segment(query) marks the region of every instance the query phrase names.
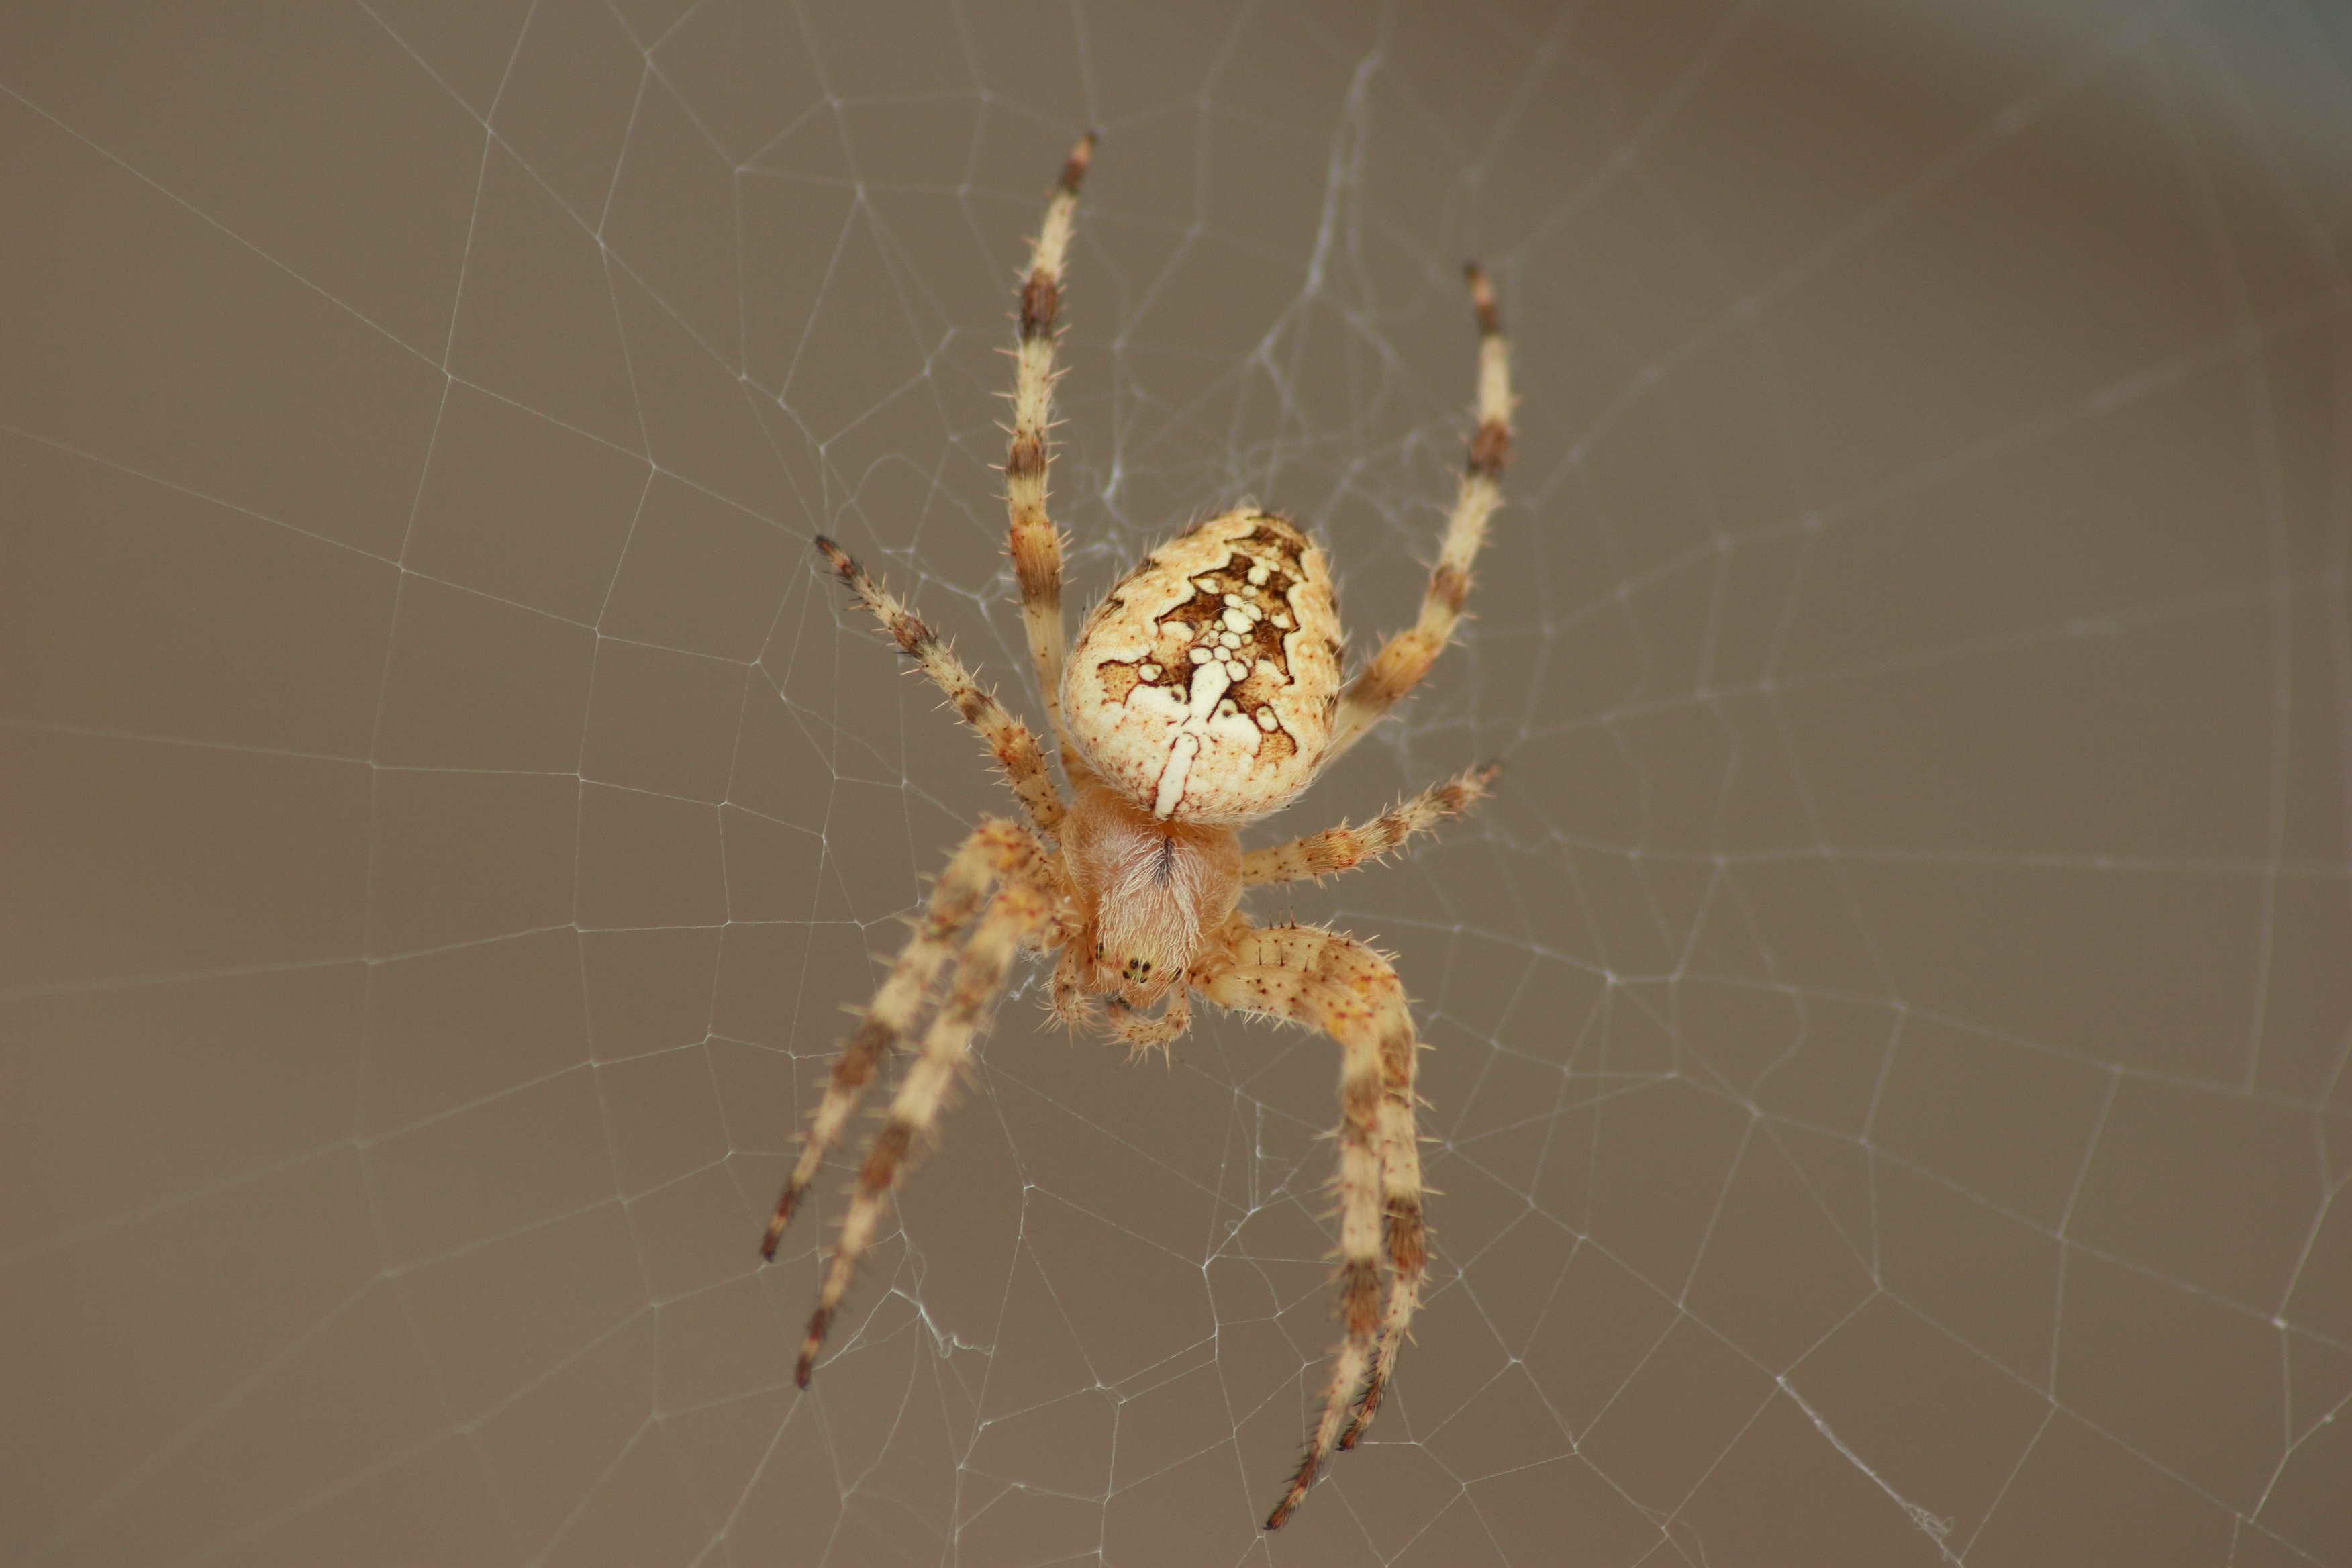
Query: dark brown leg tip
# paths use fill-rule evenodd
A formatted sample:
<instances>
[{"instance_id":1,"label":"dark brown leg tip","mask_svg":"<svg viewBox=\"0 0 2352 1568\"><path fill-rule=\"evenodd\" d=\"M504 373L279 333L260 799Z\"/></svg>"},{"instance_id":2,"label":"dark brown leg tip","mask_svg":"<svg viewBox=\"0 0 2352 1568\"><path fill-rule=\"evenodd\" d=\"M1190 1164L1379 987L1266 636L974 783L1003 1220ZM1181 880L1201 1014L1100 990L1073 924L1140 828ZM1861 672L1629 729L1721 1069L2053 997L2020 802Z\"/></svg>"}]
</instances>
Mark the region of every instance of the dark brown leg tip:
<instances>
[{"instance_id":1,"label":"dark brown leg tip","mask_svg":"<svg viewBox=\"0 0 2352 1568\"><path fill-rule=\"evenodd\" d=\"M1482 267L1475 260L1465 263L1464 273L1471 292L1474 308L1482 332L1491 335L1499 333L1501 330L1496 297L1490 281Z\"/></svg>"},{"instance_id":2,"label":"dark brown leg tip","mask_svg":"<svg viewBox=\"0 0 2352 1568\"><path fill-rule=\"evenodd\" d=\"M1059 183L1060 188L1072 195L1077 194L1081 182L1090 164L1092 155L1098 140L1098 133L1091 129L1084 133L1070 153L1063 169Z\"/></svg>"},{"instance_id":3,"label":"dark brown leg tip","mask_svg":"<svg viewBox=\"0 0 2352 1568\"><path fill-rule=\"evenodd\" d=\"M762 1259L772 1261L782 1238L785 1235L795 1214L803 1193L788 1184L778 1203L766 1227L761 1247Z\"/></svg>"},{"instance_id":4,"label":"dark brown leg tip","mask_svg":"<svg viewBox=\"0 0 2352 1568\"><path fill-rule=\"evenodd\" d=\"M829 1328L831 1313L827 1308L820 1307L812 1315L795 1369L795 1384L803 1391L809 1386L815 1361Z\"/></svg>"}]
</instances>

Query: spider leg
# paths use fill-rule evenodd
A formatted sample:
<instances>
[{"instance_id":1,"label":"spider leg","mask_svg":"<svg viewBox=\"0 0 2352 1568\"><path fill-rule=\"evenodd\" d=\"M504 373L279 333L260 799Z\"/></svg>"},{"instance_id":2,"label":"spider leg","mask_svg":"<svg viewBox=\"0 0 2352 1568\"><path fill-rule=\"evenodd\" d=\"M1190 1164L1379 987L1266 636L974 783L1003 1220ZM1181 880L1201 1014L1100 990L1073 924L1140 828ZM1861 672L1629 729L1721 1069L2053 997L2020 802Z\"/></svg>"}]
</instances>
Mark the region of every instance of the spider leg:
<instances>
[{"instance_id":1,"label":"spider leg","mask_svg":"<svg viewBox=\"0 0 2352 1568\"><path fill-rule=\"evenodd\" d=\"M1345 1329L1320 1410L1290 1486L1265 1523L1271 1531L1286 1522L1333 1449L1351 1447L1378 1408L1420 1297L1427 1263L1414 1085L1418 1043L1402 987L1387 959L1341 933L1308 926L1249 930L1230 939L1224 962L1208 969L1200 989L1209 999L1227 1007L1321 1029L1342 1046L1339 1190L1341 1204L1340 1313ZM1391 1277L1385 1310L1381 1307L1378 1258L1383 1230Z\"/></svg>"},{"instance_id":2,"label":"spider leg","mask_svg":"<svg viewBox=\"0 0 2352 1568\"><path fill-rule=\"evenodd\" d=\"M1008 968L1024 937L1053 920L1055 898L1033 871L1037 853L1033 842L1003 866L1003 887L981 918L956 967L949 990L862 1163L851 1203L832 1251L796 1366L796 1383L806 1388L820 1348L865 1252L869 1248L918 1144L934 1135L971 1041L1003 990Z\"/></svg>"},{"instance_id":3,"label":"spider leg","mask_svg":"<svg viewBox=\"0 0 2352 1568\"><path fill-rule=\"evenodd\" d=\"M1418 1040L1412 1028L1410 1011L1400 997L1396 1005L1403 1026L1382 1030L1379 1053L1382 1092L1379 1121L1386 1237L1392 1277L1379 1345L1355 1415L1338 1442L1341 1452L1352 1449L1377 1414L1391 1380L1426 1278L1428 1250L1417 1117L1421 1100L1416 1090Z\"/></svg>"},{"instance_id":4,"label":"spider leg","mask_svg":"<svg viewBox=\"0 0 2352 1568\"><path fill-rule=\"evenodd\" d=\"M1192 1013L1189 988L1181 986L1175 989L1163 1011L1155 1017L1137 1010L1121 998L1114 997L1108 1005L1110 1029L1129 1049L1130 1061L1156 1047L1164 1049L1185 1033L1191 1025Z\"/></svg>"},{"instance_id":5,"label":"spider leg","mask_svg":"<svg viewBox=\"0 0 2352 1568\"><path fill-rule=\"evenodd\" d=\"M1391 637L1342 694L1321 760L1325 766L1349 748L1421 680L1453 635L1470 586L1469 572L1500 499L1499 482L1510 452L1512 405L1508 353L1491 285L1475 262L1465 268L1481 335L1476 422L1459 490L1415 625Z\"/></svg>"},{"instance_id":6,"label":"spider leg","mask_svg":"<svg viewBox=\"0 0 2352 1568\"><path fill-rule=\"evenodd\" d=\"M1360 829L1345 824L1278 845L1248 852L1243 858L1242 876L1245 886L1307 879L1318 880L1392 853L1414 834L1429 830L1486 796L1500 765L1490 763L1469 769L1402 802Z\"/></svg>"},{"instance_id":7,"label":"spider leg","mask_svg":"<svg viewBox=\"0 0 2352 1568\"><path fill-rule=\"evenodd\" d=\"M1046 502L1057 312L1079 189L1097 140L1090 132L1076 143L1065 164L1032 251L1030 265L1020 296L1013 419L1004 471L1007 482L1008 548L1019 583L1024 627L1050 724L1066 758L1074 758L1062 719L1060 684L1066 648L1062 607L1063 540L1049 518Z\"/></svg>"},{"instance_id":8,"label":"spider leg","mask_svg":"<svg viewBox=\"0 0 2352 1568\"><path fill-rule=\"evenodd\" d=\"M820 534L813 543L908 656L913 658L948 697L961 717L981 733L1036 829L1049 836L1055 834L1066 813L1036 735L981 685L972 672L902 600L886 589L833 541Z\"/></svg>"},{"instance_id":9,"label":"spider leg","mask_svg":"<svg viewBox=\"0 0 2352 1568\"><path fill-rule=\"evenodd\" d=\"M1085 987L1084 978L1090 969L1085 951L1075 940L1066 940L1050 984L1050 1011L1055 1023L1075 1031L1095 1023L1096 1011Z\"/></svg>"},{"instance_id":10,"label":"spider leg","mask_svg":"<svg viewBox=\"0 0 2352 1568\"><path fill-rule=\"evenodd\" d=\"M1004 868L1035 851L1027 833L1009 821L984 820L949 861L926 908L855 1032L835 1060L827 1090L810 1124L797 1163L781 1195L760 1247L763 1258L772 1259L781 1237L857 1106L866 1086L893 1045L913 1026L957 940L987 901Z\"/></svg>"}]
</instances>

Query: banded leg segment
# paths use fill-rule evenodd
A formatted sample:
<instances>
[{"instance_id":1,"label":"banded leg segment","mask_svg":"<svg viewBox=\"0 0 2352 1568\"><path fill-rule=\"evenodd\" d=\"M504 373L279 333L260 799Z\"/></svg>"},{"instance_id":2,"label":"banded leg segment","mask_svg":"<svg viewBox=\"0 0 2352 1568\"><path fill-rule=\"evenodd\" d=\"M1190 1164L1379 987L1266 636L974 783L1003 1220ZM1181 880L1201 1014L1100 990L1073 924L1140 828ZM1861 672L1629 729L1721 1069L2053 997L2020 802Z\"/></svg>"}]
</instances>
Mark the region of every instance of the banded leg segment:
<instances>
[{"instance_id":1,"label":"banded leg segment","mask_svg":"<svg viewBox=\"0 0 2352 1568\"><path fill-rule=\"evenodd\" d=\"M1428 1250L1417 1114L1421 1103L1416 1089L1419 1042L1412 1028L1409 1006L1399 1001L1403 1027L1383 1029L1379 1045L1382 1090L1379 1123L1386 1240L1393 1275L1373 1365L1354 1415L1338 1441L1340 1451L1352 1449L1379 1411L1426 1279Z\"/></svg>"},{"instance_id":2,"label":"banded leg segment","mask_svg":"<svg viewBox=\"0 0 2352 1568\"><path fill-rule=\"evenodd\" d=\"M772 1260L781 1237L863 1097L865 1089L892 1047L914 1026L957 941L986 902L1004 869L1036 852L1028 833L1008 821L984 820L949 861L927 906L860 1023L835 1059L827 1089L810 1124L797 1163L782 1193L760 1247L763 1258Z\"/></svg>"},{"instance_id":3,"label":"banded leg segment","mask_svg":"<svg viewBox=\"0 0 2352 1568\"><path fill-rule=\"evenodd\" d=\"M906 603L886 589L833 541L820 534L813 542L843 582L848 585L907 655L913 658L947 696L961 718L980 732L1035 827L1046 835L1055 835L1066 813L1036 735L980 685L974 674Z\"/></svg>"},{"instance_id":4,"label":"banded leg segment","mask_svg":"<svg viewBox=\"0 0 2352 1568\"><path fill-rule=\"evenodd\" d=\"M1421 680L1453 636L1470 587L1470 571L1500 500L1500 479L1508 459L1512 436L1508 349L1492 288L1483 270L1472 263L1465 269L1481 336L1475 427L1456 500L1415 626L1393 636L1343 692L1322 758L1325 766L1347 751Z\"/></svg>"},{"instance_id":5,"label":"banded leg segment","mask_svg":"<svg viewBox=\"0 0 2352 1568\"><path fill-rule=\"evenodd\" d=\"M1378 1408L1419 1300L1428 1261L1413 1091L1418 1044L1401 983L1386 959L1349 937L1318 927L1254 929L1232 942L1232 966L1216 969L1202 986L1204 995L1226 1007L1319 1028L1342 1046L1339 1194L1341 1202L1340 1313L1344 1329L1322 1405L1291 1484L1265 1523L1270 1531L1286 1522L1333 1449L1352 1447ZM1380 1300L1379 1258L1383 1231L1391 1275L1385 1310Z\"/></svg>"},{"instance_id":6,"label":"banded leg segment","mask_svg":"<svg viewBox=\"0 0 2352 1568\"><path fill-rule=\"evenodd\" d=\"M1245 885L1321 879L1392 853L1414 834L1428 831L1488 795L1500 766L1491 763L1470 769L1403 802L1360 829L1347 824L1244 855L1242 875Z\"/></svg>"},{"instance_id":7,"label":"banded leg segment","mask_svg":"<svg viewBox=\"0 0 2352 1568\"><path fill-rule=\"evenodd\" d=\"M1090 162L1097 137L1090 132L1072 149L1033 247L1030 265L1020 296L1013 418L1005 467L1009 525L1008 548L1019 583L1024 627L1050 724L1066 757L1074 757L1062 720L1060 686L1066 648L1062 606L1063 542L1048 513L1046 502L1057 314L1080 185Z\"/></svg>"},{"instance_id":8,"label":"banded leg segment","mask_svg":"<svg viewBox=\"0 0 2352 1568\"><path fill-rule=\"evenodd\" d=\"M795 1369L796 1384L806 1388L819 1351L864 1254L869 1249L890 1206L892 1194L920 1146L935 1133L972 1039L1001 996L1009 967L1023 940L1052 921L1055 900L1034 875L1034 851L1026 850L1003 869L1004 886L981 919L955 970L950 987L861 1166L851 1203L834 1247Z\"/></svg>"}]
</instances>

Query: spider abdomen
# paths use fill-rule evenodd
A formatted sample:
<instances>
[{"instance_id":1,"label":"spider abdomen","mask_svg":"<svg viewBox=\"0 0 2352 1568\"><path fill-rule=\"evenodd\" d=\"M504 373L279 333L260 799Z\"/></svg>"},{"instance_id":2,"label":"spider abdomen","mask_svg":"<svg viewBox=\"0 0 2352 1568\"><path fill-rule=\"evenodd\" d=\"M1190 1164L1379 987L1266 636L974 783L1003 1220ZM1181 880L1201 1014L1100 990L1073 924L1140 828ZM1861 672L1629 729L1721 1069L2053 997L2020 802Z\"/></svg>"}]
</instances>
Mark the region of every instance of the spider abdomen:
<instances>
[{"instance_id":1,"label":"spider abdomen","mask_svg":"<svg viewBox=\"0 0 2352 1568\"><path fill-rule=\"evenodd\" d=\"M1340 676L1340 633L1328 567L1322 553L1288 519L1244 509L1211 519L1158 550L1112 591L1090 616L1066 667L1062 697L1073 739L1092 768L1136 805L1161 820L1236 826L1278 809L1306 786L1322 757Z\"/></svg>"}]
</instances>

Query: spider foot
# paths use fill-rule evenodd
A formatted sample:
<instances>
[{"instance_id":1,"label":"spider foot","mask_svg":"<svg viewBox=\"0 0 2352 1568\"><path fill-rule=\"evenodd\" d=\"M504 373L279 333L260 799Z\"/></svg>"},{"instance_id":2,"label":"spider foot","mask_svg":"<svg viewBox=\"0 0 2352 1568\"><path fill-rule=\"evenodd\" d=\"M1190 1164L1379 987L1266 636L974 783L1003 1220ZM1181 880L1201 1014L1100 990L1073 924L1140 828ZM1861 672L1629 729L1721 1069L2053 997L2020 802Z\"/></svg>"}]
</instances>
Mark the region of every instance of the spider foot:
<instances>
[{"instance_id":1,"label":"spider foot","mask_svg":"<svg viewBox=\"0 0 2352 1568\"><path fill-rule=\"evenodd\" d=\"M1311 1445L1283 1498L1266 1518L1263 1528L1268 1531L1279 1530L1289 1519L1314 1482L1319 1468L1319 1460Z\"/></svg>"},{"instance_id":2,"label":"spider foot","mask_svg":"<svg viewBox=\"0 0 2352 1568\"><path fill-rule=\"evenodd\" d=\"M1351 1451L1376 1415L1385 1391L1385 1385L1376 1383L1367 1388L1358 1404L1349 1423L1338 1440L1335 1447L1339 1451Z\"/></svg>"},{"instance_id":3,"label":"spider foot","mask_svg":"<svg viewBox=\"0 0 2352 1568\"><path fill-rule=\"evenodd\" d=\"M806 1390L810 1385L815 1360L829 1328L832 1313L829 1309L820 1308L810 1318L803 1347L795 1366L795 1383L798 1389Z\"/></svg>"},{"instance_id":4,"label":"spider foot","mask_svg":"<svg viewBox=\"0 0 2352 1568\"><path fill-rule=\"evenodd\" d=\"M799 1196L798 1192L788 1189L767 1226L760 1248L763 1261L772 1261L782 1237L789 1225Z\"/></svg>"}]
</instances>

